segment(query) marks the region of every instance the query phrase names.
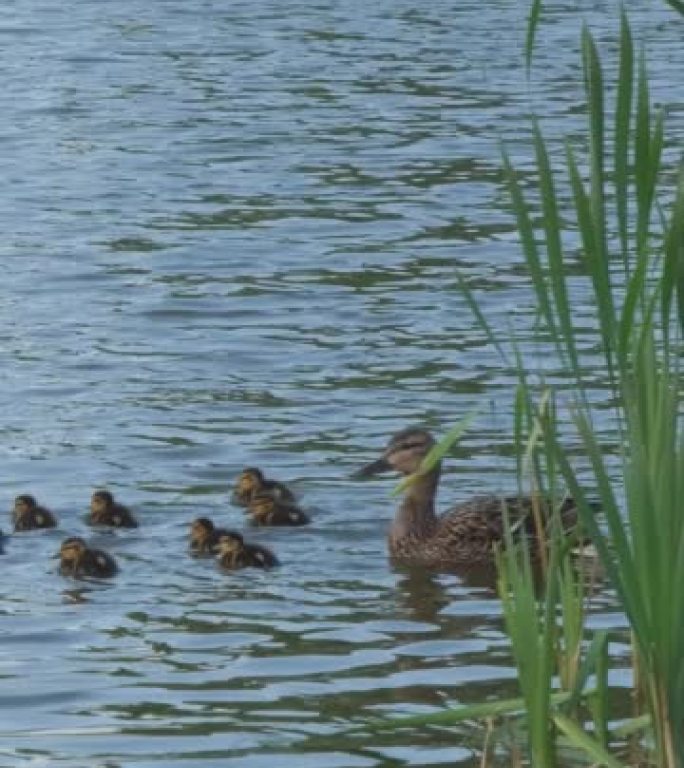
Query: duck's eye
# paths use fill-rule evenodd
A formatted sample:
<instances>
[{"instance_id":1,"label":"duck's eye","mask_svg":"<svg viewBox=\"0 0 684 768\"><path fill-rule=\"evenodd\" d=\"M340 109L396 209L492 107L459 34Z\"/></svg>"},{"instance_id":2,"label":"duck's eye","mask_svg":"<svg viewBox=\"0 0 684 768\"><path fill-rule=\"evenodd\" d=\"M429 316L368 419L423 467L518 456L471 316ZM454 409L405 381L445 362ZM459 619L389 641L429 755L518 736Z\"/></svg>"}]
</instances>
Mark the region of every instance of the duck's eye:
<instances>
[{"instance_id":1,"label":"duck's eye","mask_svg":"<svg viewBox=\"0 0 684 768\"><path fill-rule=\"evenodd\" d=\"M401 445L396 450L402 451L407 450L405 451L412 450L418 448L423 448L425 444L423 442L414 441L408 442Z\"/></svg>"}]
</instances>

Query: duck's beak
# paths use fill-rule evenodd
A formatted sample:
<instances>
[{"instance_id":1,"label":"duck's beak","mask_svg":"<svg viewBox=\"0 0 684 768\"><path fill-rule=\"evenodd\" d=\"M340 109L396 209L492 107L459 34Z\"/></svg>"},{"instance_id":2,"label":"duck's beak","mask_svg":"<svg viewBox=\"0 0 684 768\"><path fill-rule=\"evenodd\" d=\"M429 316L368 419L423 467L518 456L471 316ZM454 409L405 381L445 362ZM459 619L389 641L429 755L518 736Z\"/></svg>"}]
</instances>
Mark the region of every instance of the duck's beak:
<instances>
[{"instance_id":1,"label":"duck's beak","mask_svg":"<svg viewBox=\"0 0 684 768\"><path fill-rule=\"evenodd\" d=\"M370 463L356 471L352 476L354 479L363 479L372 477L382 473L390 471L393 469L391 465L384 456Z\"/></svg>"}]
</instances>

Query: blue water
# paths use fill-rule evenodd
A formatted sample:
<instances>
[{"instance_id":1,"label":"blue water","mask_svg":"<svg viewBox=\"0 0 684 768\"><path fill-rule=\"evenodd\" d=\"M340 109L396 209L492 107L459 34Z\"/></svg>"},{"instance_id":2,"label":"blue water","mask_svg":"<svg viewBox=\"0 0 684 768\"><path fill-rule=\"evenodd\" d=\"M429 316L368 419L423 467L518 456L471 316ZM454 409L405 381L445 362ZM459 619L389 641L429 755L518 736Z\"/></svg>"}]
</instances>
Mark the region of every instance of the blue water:
<instances>
[{"instance_id":1,"label":"blue water","mask_svg":"<svg viewBox=\"0 0 684 768\"><path fill-rule=\"evenodd\" d=\"M442 500L515 487L510 420L515 375L490 346L458 290L457 270L477 292L498 336L520 330L532 365L562 377L532 340L532 298L500 173L500 140L522 168L529 168L529 113L537 110L559 159L564 137L580 137L583 127L577 4L549 6L529 89L521 62L527 4L508 2L238 2L6 0L0 12L0 222L3 275L0 284L0 502L9 511L15 493L33 492L60 516L60 530L12 536L0 563L0 765L127 768L475 766L484 734L471 726L438 731L418 728L360 738L346 731L379 716L407 714L514 693L514 673L493 590L455 577L399 573L386 562L384 535L392 513L391 482L357 483L351 472L373 457L393 430L421 421L441 434L472 407L482 408L477 424L446 465ZM200 514L240 527L243 513L227 505L232 481L244 465L258 465L291 482L315 520L307 529L257 531L252 538L275 549L285 565L276 572L227 575L186 556L187 522ZM140 530L91 537L118 557L122 573L109 585L84 585L61 579L53 557L63 536L88 533L83 521L91 490L106 485L137 511ZM648 42L655 100L668 103L668 157L681 145L684 108L682 22L658 4L628 2L639 36ZM606 53L615 52L616 4L581 4ZM594 623L611 628L624 626L608 593L596 598ZM592 344L593 315L580 286L575 309Z\"/></svg>"}]
</instances>

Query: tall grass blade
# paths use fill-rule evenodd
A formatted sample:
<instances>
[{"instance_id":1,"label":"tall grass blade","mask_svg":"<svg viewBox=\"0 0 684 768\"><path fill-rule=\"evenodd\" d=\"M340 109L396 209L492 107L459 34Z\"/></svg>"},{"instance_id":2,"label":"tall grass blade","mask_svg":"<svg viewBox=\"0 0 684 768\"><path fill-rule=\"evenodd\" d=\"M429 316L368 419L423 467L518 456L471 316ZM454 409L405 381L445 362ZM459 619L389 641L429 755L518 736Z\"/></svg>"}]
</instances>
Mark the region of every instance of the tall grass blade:
<instances>
[{"instance_id":1,"label":"tall grass blade","mask_svg":"<svg viewBox=\"0 0 684 768\"><path fill-rule=\"evenodd\" d=\"M611 379L614 380L615 356L614 344L615 336L614 321L615 315L606 238L605 183L604 113L603 80L600 59L593 39L585 25L582 34L582 57L589 121L590 184L589 204L590 216L581 216L580 228L591 228L591 239L586 232L582 233L584 243L589 239L593 247L584 253L590 265L590 276L593 283L605 353ZM575 165L572 171L577 208L577 182L579 174Z\"/></svg>"},{"instance_id":2,"label":"tall grass blade","mask_svg":"<svg viewBox=\"0 0 684 768\"><path fill-rule=\"evenodd\" d=\"M531 276L541 315L553 338L557 338L556 324L546 286L539 251L536 243L533 225L528 207L507 153L504 148L503 153L504 175L507 183L512 204L522 242L523 250Z\"/></svg>"},{"instance_id":3,"label":"tall grass blade","mask_svg":"<svg viewBox=\"0 0 684 768\"><path fill-rule=\"evenodd\" d=\"M665 235L665 257L661 281L662 301L662 316L661 321L667 341L669 339L670 316L673 294L677 296L677 314L679 321L680 336L684 336L684 163L680 163L678 181L671 219Z\"/></svg>"},{"instance_id":4,"label":"tall grass blade","mask_svg":"<svg viewBox=\"0 0 684 768\"><path fill-rule=\"evenodd\" d=\"M529 80L534 45L536 37L536 33L541 15L542 4L542 0L533 0L530 9L527 26L525 46L525 58L527 76Z\"/></svg>"},{"instance_id":5,"label":"tall grass blade","mask_svg":"<svg viewBox=\"0 0 684 768\"><path fill-rule=\"evenodd\" d=\"M456 275L459 287L465 298L468 305L486 336L488 341L496 349L504 364L508 365L508 359L503 347L494 331L482 312L472 292L466 282L461 273L457 270Z\"/></svg>"},{"instance_id":6,"label":"tall grass blade","mask_svg":"<svg viewBox=\"0 0 684 768\"><path fill-rule=\"evenodd\" d=\"M554 714L553 719L555 724L566 736L574 746L584 751L592 760L596 766L606 766L606 768L628 768L607 752L602 745L586 733L581 727L571 720L563 715L559 714Z\"/></svg>"},{"instance_id":7,"label":"tall grass blade","mask_svg":"<svg viewBox=\"0 0 684 768\"><path fill-rule=\"evenodd\" d=\"M675 10L684 16L684 2L681 0L666 0L667 4Z\"/></svg>"},{"instance_id":8,"label":"tall grass blade","mask_svg":"<svg viewBox=\"0 0 684 768\"><path fill-rule=\"evenodd\" d=\"M534 139L540 183L540 195L542 204L548 264L553 303L557 311L559 326L559 335L555 337L557 342L562 341L558 348L562 358L568 357L574 374L579 378L579 364L575 341L575 334L569 304L561 238L562 224L559 217L554 182L544 139L536 121L534 127Z\"/></svg>"},{"instance_id":9,"label":"tall grass blade","mask_svg":"<svg viewBox=\"0 0 684 768\"><path fill-rule=\"evenodd\" d=\"M628 257L629 239L628 221L629 177L629 148L633 85L633 45L630 26L623 7L621 11L619 71L614 134L614 168L617 226L621 247L625 276L629 276L629 261Z\"/></svg>"}]
</instances>

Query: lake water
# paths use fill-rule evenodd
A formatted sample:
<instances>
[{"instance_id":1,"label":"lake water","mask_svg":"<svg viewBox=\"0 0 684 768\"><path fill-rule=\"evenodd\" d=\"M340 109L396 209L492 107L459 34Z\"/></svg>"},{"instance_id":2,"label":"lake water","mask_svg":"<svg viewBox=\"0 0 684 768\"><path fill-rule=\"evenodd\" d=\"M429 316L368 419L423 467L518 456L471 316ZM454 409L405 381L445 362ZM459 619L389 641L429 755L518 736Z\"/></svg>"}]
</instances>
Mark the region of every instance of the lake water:
<instances>
[{"instance_id":1,"label":"lake water","mask_svg":"<svg viewBox=\"0 0 684 768\"><path fill-rule=\"evenodd\" d=\"M31 491L60 515L60 530L12 537L0 562L0 767L269 768L475 765L484 734L471 726L352 737L347 729L372 720L515 693L513 668L492 589L454 577L395 571L387 563L384 536L392 514L391 481L358 483L349 478L397 429L420 421L440 434L476 405L483 413L446 466L441 501L515 488L510 425L514 376L485 341L458 290L457 269L478 292L497 334L532 327L530 293L500 177L499 141L505 140L518 163L528 164L529 112L536 109L556 147L582 130L577 3L553 4L541 29L531 97L521 64L527 2L291 2L6 0L0 12L1 124L0 441L0 503L9 511L14 494ZM276 549L284 564L277 572L227 575L186 555L187 522L200 514L240 527L243 513L227 504L234 477L247 464L292 481L315 522L307 529L258 531L251 538ZM58 577L53 557L64 535L87 533L83 520L91 490L105 485L133 506L143 523L140 530L92 537L118 557L122 572L110 585L82 585ZM655 99L669 103L673 152L681 139L684 110L682 22L659 3L628 2L638 34L648 41ZM602 46L615 50L617 3L581 2ZM596 600L595 626L623 627L609 594ZM580 294L576 312L591 314Z\"/></svg>"}]
</instances>

